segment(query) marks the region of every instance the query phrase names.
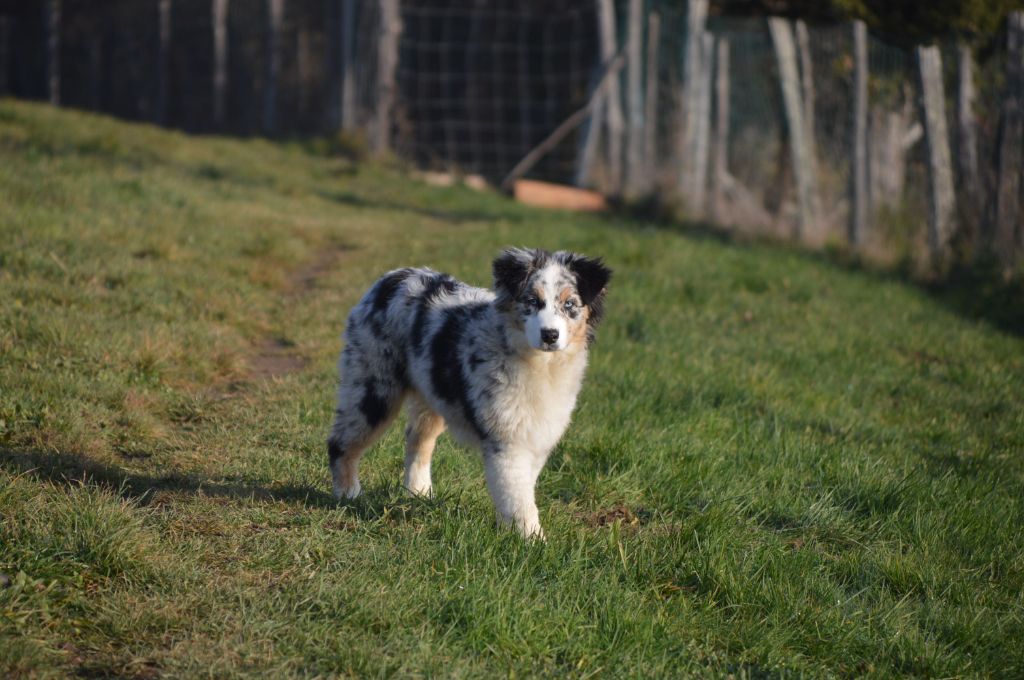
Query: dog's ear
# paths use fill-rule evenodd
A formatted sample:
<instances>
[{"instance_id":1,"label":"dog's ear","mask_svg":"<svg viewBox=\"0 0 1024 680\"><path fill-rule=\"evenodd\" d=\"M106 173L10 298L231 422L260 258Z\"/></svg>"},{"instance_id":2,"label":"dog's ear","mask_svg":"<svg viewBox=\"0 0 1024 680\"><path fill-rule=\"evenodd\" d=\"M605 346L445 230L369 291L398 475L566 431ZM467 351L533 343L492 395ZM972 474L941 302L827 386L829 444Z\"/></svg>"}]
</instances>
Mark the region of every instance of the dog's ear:
<instances>
[{"instance_id":1,"label":"dog's ear","mask_svg":"<svg viewBox=\"0 0 1024 680\"><path fill-rule=\"evenodd\" d=\"M584 304L591 307L593 302L602 297L612 274L611 270L605 266L601 258L589 258L577 255L572 255L569 260L568 267L576 275L576 286Z\"/></svg>"},{"instance_id":2,"label":"dog's ear","mask_svg":"<svg viewBox=\"0 0 1024 680\"><path fill-rule=\"evenodd\" d=\"M605 266L601 258L588 258L583 256L571 254L567 263L568 268L573 272L576 278L576 285L582 301L589 309L587 320L587 345L592 345L595 339L595 330L604 313L604 299L607 285L612 275L612 270Z\"/></svg>"},{"instance_id":3,"label":"dog's ear","mask_svg":"<svg viewBox=\"0 0 1024 680\"><path fill-rule=\"evenodd\" d=\"M536 251L520 248L508 248L498 257L494 260L492 266L495 290L510 299L514 299L519 296L528 278L535 268Z\"/></svg>"}]
</instances>

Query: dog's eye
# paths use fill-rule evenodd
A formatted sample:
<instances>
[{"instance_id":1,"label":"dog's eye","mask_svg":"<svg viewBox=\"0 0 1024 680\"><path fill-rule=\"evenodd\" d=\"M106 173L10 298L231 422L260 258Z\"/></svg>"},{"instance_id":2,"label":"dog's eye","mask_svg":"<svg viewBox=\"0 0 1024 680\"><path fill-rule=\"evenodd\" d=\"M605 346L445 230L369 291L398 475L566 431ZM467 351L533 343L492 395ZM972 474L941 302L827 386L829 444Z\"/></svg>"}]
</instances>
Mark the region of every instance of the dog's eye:
<instances>
[{"instance_id":1,"label":"dog's eye","mask_svg":"<svg viewBox=\"0 0 1024 680\"><path fill-rule=\"evenodd\" d=\"M565 311L570 312L574 311L577 305L574 300L569 299L565 302L563 307Z\"/></svg>"},{"instance_id":2,"label":"dog's eye","mask_svg":"<svg viewBox=\"0 0 1024 680\"><path fill-rule=\"evenodd\" d=\"M532 295L524 298L524 303L530 307L539 309L544 306L543 302L536 296Z\"/></svg>"}]
</instances>

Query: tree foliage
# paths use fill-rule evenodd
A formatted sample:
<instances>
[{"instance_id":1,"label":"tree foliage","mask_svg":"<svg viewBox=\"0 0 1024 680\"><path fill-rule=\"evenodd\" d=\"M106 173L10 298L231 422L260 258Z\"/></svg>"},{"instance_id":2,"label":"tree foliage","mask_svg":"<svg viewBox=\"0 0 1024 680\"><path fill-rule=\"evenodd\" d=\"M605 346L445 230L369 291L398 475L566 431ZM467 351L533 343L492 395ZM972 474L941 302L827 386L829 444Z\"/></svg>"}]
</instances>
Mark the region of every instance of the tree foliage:
<instances>
[{"instance_id":1,"label":"tree foliage","mask_svg":"<svg viewBox=\"0 0 1024 680\"><path fill-rule=\"evenodd\" d=\"M822 3L811 0L719 0L712 4L719 13L752 15L771 14L819 20L863 19L873 31L887 34L897 41L918 43L945 37L958 37L977 42L985 42L996 34L1011 11L1024 10L1024 0L828 0Z\"/></svg>"}]
</instances>

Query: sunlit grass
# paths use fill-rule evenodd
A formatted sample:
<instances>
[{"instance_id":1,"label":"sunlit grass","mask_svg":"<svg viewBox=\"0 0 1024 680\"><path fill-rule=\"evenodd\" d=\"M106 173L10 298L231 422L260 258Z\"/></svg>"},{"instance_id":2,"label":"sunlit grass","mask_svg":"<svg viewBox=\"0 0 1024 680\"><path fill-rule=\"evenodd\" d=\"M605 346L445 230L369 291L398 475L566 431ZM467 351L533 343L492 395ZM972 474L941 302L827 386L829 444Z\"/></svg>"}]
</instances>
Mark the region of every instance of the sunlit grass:
<instances>
[{"instance_id":1,"label":"sunlit grass","mask_svg":"<svg viewBox=\"0 0 1024 680\"><path fill-rule=\"evenodd\" d=\"M982 321L966 320L917 288L778 247L731 243L643 222L536 211L470 189L425 187L390 169L310 153L296 145L200 138L29 104L0 101L0 569L11 583L0 590L0 672L100 676L528 675L625 676L1016 676L1024 674L1024 474L1024 341ZM486 286L491 257L506 244L575 249L605 257L616 272L577 416L541 478L538 496L548 543L532 546L496 529L478 460L443 437L435 461L436 500L413 500L400 493L402 436L395 427L366 458L363 499L341 506L330 498L324 441L332 410L339 337L348 308L381 272L399 265L428 265ZM265 354L290 359L258 368Z\"/></svg>"}]
</instances>

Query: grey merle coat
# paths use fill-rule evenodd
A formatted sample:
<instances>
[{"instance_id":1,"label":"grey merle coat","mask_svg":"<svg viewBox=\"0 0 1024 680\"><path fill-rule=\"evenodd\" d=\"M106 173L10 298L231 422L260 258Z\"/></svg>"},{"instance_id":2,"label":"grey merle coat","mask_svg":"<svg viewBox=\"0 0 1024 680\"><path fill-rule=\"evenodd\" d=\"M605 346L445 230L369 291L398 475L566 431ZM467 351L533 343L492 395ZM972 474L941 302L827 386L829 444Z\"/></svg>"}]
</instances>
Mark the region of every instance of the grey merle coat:
<instances>
[{"instance_id":1,"label":"grey merle coat","mask_svg":"<svg viewBox=\"0 0 1024 680\"><path fill-rule=\"evenodd\" d=\"M434 270L409 268L392 271L380 278L350 313L339 363L340 379L336 415L328 444L335 496L348 499L359 495L358 462L365 451L391 423L403 402L407 404L405 487L414 494L431 494L430 463L436 439L447 427L460 442L482 450L487 484L501 524L513 525L525 536L543 536L534 499L534 485L547 457L567 427L582 383L590 346L611 272L600 260L562 251L553 253L531 249L507 249L493 263L494 291L476 288Z\"/></svg>"}]
</instances>

